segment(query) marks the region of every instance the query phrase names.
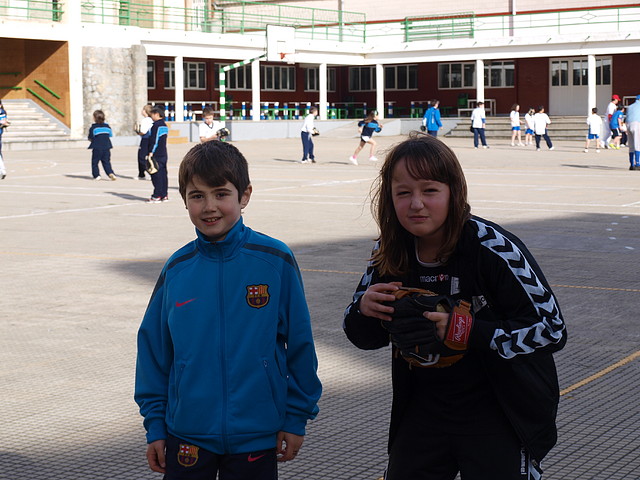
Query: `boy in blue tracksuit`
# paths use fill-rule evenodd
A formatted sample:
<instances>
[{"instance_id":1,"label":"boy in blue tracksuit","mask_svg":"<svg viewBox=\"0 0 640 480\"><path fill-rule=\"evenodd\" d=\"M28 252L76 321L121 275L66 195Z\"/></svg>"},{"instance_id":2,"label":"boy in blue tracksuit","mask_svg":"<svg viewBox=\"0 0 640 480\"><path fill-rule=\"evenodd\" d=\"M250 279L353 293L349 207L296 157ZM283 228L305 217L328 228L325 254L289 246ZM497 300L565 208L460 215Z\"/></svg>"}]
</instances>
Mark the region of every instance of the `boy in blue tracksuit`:
<instances>
[{"instance_id":1,"label":"boy in blue tracksuit","mask_svg":"<svg viewBox=\"0 0 640 480\"><path fill-rule=\"evenodd\" d=\"M164 120L164 110L156 106L151 109L150 115L153 122L148 141L148 155L157 161L157 172L150 175L154 188L153 193L146 203L158 203L168 201L168 175L167 164L168 160L167 143L167 139L169 130Z\"/></svg>"},{"instance_id":2,"label":"boy in blue tracksuit","mask_svg":"<svg viewBox=\"0 0 640 480\"><path fill-rule=\"evenodd\" d=\"M217 473L226 480L277 480L277 461L294 460L302 444L307 421L317 416L321 385L316 373L317 361L300 271L291 250L283 242L253 231L242 223L241 211L248 203L252 192L246 160L235 146L218 140L195 145L184 158L179 168L179 189L198 237L174 253L165 264L150 300L139 331L135 394L147 432L147 458L151 469L166 474L165 479L215 479Z\"/></svg>"},{"instance_id":3,"label":"boy in blue tracksuit","mask_svg":"<svg viewBox=\"0 0 640 480\"><path fill-rule=\"evenodd\" d=\"M425 128L429 135L436 137L439 129L442 128L441 116L439 109L439 101L435 99L430 102L429 108L425 112L423 118L423 125Z\"/></svg>"},{"instance_id":4,"label":"boy in blue tracksuit","mask_svg":"<svg viewBox=\"0 0 640 480\"><path fill-rule=\"evenodd\" d=\"M110 151L113 146L110 139L113 135L111 128L105 121L105 113L101 110L95 110L93 114L94 123L90 127L87 139L91 142L88 148L92 150L91 166L92 170L92 175L95 180L100 180L99 169L99 163L101 163L105 172L111 180L115 181L116 177L112 168Z\"/></svg>"}]
</instances>

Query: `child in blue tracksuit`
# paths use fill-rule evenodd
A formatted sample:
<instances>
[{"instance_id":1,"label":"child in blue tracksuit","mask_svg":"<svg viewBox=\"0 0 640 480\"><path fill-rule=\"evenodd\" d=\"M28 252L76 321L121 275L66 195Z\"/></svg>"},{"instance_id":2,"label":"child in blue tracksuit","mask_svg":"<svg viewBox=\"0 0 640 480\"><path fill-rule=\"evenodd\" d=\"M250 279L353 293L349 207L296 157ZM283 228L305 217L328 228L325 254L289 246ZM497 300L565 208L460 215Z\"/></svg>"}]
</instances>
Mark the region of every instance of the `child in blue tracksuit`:
<instances>
[{"instance_id":1,"label":"child in blue tracksuit","mask_svg":"<svg viewBox=\"0 0 640 480\"><path fill-rule=\"evenodd\" d=\"M0 179L6 178L6 170L3 159L2 154L2 135L5 128L9 125L9 121L8 121L6 112L2 104L2 102L0 99Z\"/></svg>"},{"instance_id":2,"label":"child in blue tracksuit","mask_svg":"<svg viewBox=\"0 0 640 480\"><path fill-rule=\"evenodd\" d=\"M435 99L433 101L432 99L428 108L425 112L423 118L423 125L428 134L432 136L436 137L439 129L443 126L441 121L441 117L439 109L439 100Z\"/></svg>"},{"instance_id":3,"label":"child in blue tracksuit","mask_svg":"<svg viewBox=\"0 0 640 480\"><path fill-rule=\"evenodd\" d=\"M167 165L168 161L167 140L169 130L164 120L164 110L156 106L151 109L150 117L153 121L148 141L148 156L153 158L157 163L157 172L150 175L155 189L146 203L157 203L169 201L168 192L168 174Z\"/></svg>"},{"instance_id":4,"label":"child in blue tracksuit","mask_svg":"<svg viewBox=\"0 0 640 480\"><path fill-rule=\"evenodd\" d=\"M369 160L374 162L378 160L374 155L376 144L377 144L373 138L373 134L381 131L382 126L378 121L377 111L373 110L368 113L368 114L363 120L358 123L358 127L360 131L360 142L353 155L348 160L354 165L358 165L357 158L359 153L367 143L371 146Z\"/></svg>"},{"instance_id":5,"label":"child in blue tracksuit","mask_svg":"<svg viewBox=\"0 0 640 480\"><path fill-rule=\"evenodd\" d=\"M277 480L277 461L293 460L302 446L307 421L317 416L321 385L316 373L317 361L300 271L291 250L282 242L254 231L243 224L241 210L247 206L252 192L246 160L234 145L216 140L195 145L184 157L179 170L179 189L198 237L174 253L165 264L150 300L139 331L135 394L147 433L147 459L151 469L165 474L165 480L189 479L198 480L221 478L229 480Z\"/></svg>"},{"instance_id":6,"label":"child in blue tracksuit","mask_svg":"<svg viewBox=\"0 0 640 480\"><path fill-rule=\"evenodd\" d=\"M110 151L112 144L110 139L113 135L111 128L105 121L105 113L101 110L97 110L93 112L94 122L89 129L88 138L91 142L88 148L92 150L91 166L92 168L92 175L95 180L100 180L99 169L99 163L101 163L105 172L111 180L115 181L116 177L111 166L111 158Z\"/></svg>"}]
</instances>

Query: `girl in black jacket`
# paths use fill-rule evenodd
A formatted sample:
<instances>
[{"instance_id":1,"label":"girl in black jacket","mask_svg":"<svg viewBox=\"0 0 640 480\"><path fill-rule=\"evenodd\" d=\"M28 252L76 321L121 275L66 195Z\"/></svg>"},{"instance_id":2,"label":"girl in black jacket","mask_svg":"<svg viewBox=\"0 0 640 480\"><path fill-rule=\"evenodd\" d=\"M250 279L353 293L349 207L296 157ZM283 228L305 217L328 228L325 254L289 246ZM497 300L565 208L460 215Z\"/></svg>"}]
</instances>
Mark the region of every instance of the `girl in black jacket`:
<instances>
[{"instance_id":1,"label":"girl in black jacket","mask_svg":"<svg viewBox=\"0 0 640 480\"><path fill-rule=\"evenodd\" d=\"M372 209L381 232L368 266L345 313L344 328L349 340L361 349L376 349L389 345L390 337L380 320L393 320L393 293L402 286L423 288L470 304L474 316L463 358L452 365L442 361L428 368L413 367L393 348L393 400L389 441L389 462L385 479L390 480L453 480L459 471L463 480L520 480L541 478L540 462L556 442L555 420L559 395L558 381L552 354L566 344L566 329L557 301L535 260L517 237L491 222L470 215L465 177L453 151L434 137L418 134L399 144L389 153L374 190ZM441 341L448 327L449 313L425 312L424 321L432 323Z\"/></svg>"}]
</instances>

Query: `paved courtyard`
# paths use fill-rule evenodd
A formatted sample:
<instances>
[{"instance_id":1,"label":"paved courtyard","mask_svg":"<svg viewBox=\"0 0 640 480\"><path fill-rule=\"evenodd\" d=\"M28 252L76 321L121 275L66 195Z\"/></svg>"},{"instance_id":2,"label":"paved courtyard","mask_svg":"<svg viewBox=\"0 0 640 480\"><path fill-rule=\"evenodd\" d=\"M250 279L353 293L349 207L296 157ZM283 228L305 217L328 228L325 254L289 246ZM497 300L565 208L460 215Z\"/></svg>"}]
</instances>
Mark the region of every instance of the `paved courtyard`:
<instances>
[{"instance_id":1,"label":"paved courtyard","mask_svg":"<svg viewBox=\"0 0 640 480\"><path fill-rule=\"evenodd\" d=\"M160 480L146 468L144 430L132 397L136 332L159 271L169 254L193 238L193 229L177 191L177 166L190 145L170 146L170 203L144 204L152 189L150 182L135 181L135 147L115 147L112 156L118 181L92 181L88 149L4 152L9 174L0 187L0 480ZM444 138L459 155L469 183L473 213L501 223L523 239L538 260L559 299L568 326L569 342L556 356L562 392L559 413L560 442L543 463L546 480L640 480L640 329L637 321L640 293L640 172L629 172L625 150L582 153L582 144L558 142L554 151L514 148L505 143L474 151L468 140ZM342 315L362 272L377 230L369 212L368 193L379 166L367 161L363 151L359 167L346 162L358 142L355 138L316 137L317 165L299 165L300 143L297 139L235 142L249 160L254 194L244 216L248 226L288 242L302 267L313 323L324 390L318 418L309 424L307 439L298 459L279 468L283 480L375 480L381 476L386 462L386 439L391 396L389 349L365 353L350 345L341 330ZM398 137L379 137L381 150L402 139Z\"/></svg>"}]
</instances>

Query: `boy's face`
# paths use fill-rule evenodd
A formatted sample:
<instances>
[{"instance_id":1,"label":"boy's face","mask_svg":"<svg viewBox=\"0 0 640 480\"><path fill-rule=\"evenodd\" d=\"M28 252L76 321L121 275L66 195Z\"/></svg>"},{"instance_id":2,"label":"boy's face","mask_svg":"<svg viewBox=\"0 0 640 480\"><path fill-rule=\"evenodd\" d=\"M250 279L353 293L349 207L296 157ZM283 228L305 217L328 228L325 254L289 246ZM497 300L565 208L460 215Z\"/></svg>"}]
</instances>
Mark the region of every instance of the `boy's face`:
<instances>
[{"instance_id":1,"label":"boy's face","mask_svg":"<svg viewBox=\"0 0 640 480\"><path fill-rule=\"evenodd\" d=\"M155 112L152 112L150 116L154 121L160 120L162 118L161 115Z\"/></svg>"},{"instance_id":2,"label":"boy's face","mask_svg":"<svg viewBox=\"0 0 640 480\"><path fill-rule=\"evenodd\" d=\"M251 184L243 193L239 202L237 189L229 180L223 186L211 187L196 176L187 184L186 193L186 206L191 220L195 227L212 241L222 241L230 230L240 218L242 209L248 204L252 190Z\"/></svg>"},{"instance_id":3,"label":"boy's face","mask_svg":"<svg viewBox=\"0 0 640 480\"><path fill-rule=\"evenodd\" d=\"M204 122L208 125L212 125L213 124L214 116L212 115L206 115L204 118Z\"/></svg>"}]
</instances>

